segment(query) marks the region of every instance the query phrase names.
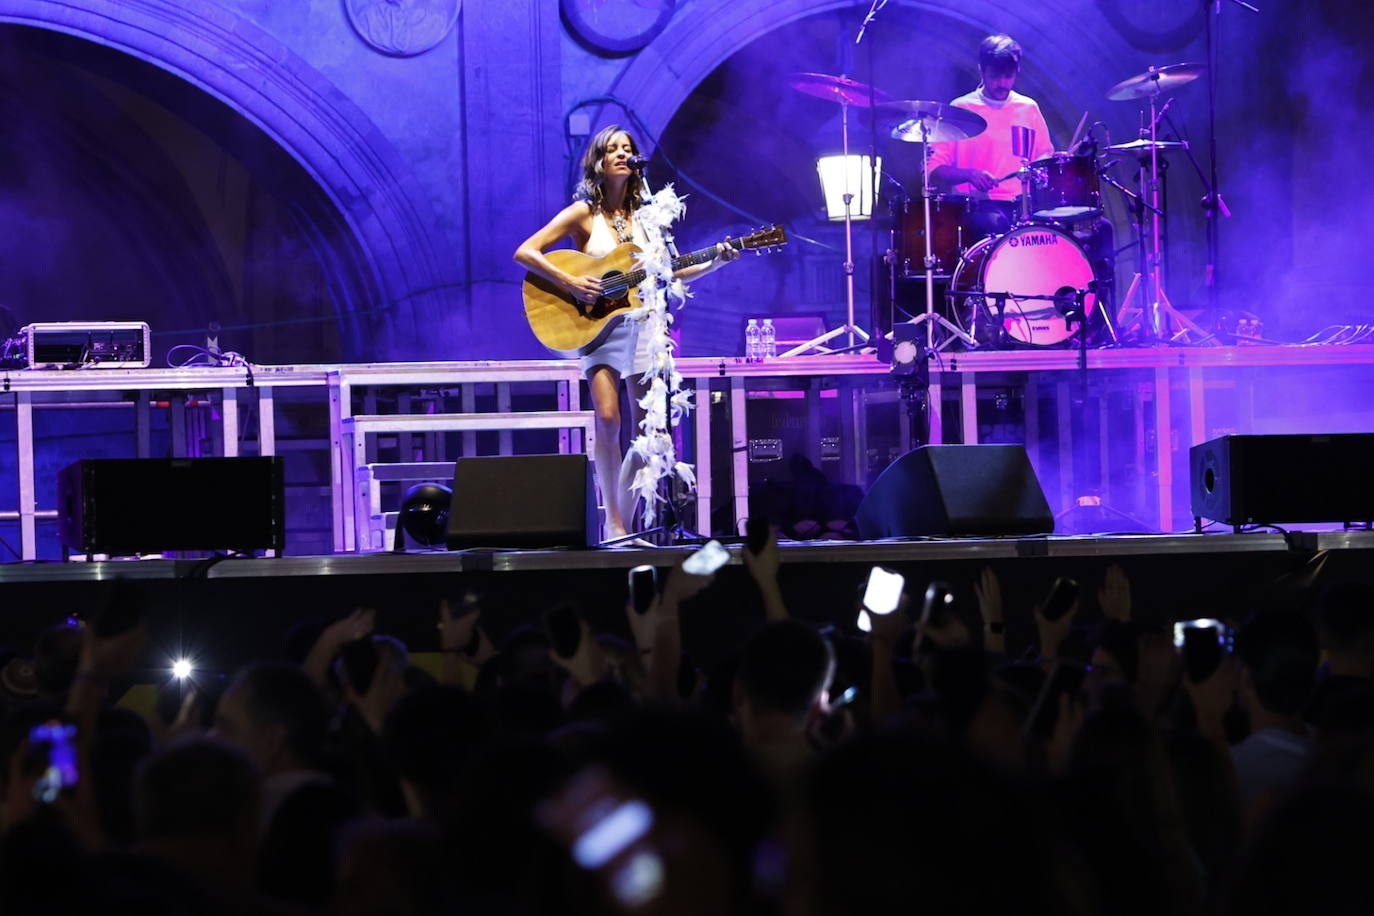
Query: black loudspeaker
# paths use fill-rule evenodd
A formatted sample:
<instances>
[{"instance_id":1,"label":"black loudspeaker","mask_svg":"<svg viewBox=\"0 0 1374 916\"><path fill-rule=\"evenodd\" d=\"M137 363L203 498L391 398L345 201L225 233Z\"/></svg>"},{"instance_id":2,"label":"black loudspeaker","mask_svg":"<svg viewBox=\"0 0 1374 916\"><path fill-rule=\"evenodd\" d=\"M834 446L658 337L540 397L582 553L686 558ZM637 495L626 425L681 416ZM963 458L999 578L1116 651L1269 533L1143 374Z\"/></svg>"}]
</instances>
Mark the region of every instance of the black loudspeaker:
<instances>
[{"instance_id":1,"label":"black loudspeaker","mask_svg":"<svg viewBox=\"0 0 1374 916\"><path fill-rule=\"evenodd\" d=\"M864 539L923 536L987 536L1053 533L1055 522L1023 445L929 445L908 452L885 469L866 494L856 516L860 534Z\"/></svg>"},{"instance_id":2,"label":"black loudspeaker","mask_svg":"<svg viewBox=\"0 0 1374 916\"><path fill-rule=\"evenodd\" d=\"M1195 517L1236 525L1284 522L1349 522L1374 520L1374 434L1228 435L1194 446L1189 449L1191 509Z\"/></svg>"},{"instance_id":3,"label":"black loudspeaker","mask_svg":"<svg viewBox=\"0 0 1374 916\"><path fill-rule=\"evenodd\" d=\"M597 510L589 460L586 455L558 455L459 458L456 462L452 502L448 520L447 543L450 550L477 547L512 548L583 547L597 543Z\"/></svg>"},{"instance_id":4,"label":"black loudspeaker","mask_svg":"<svg viewBox=\"0 0 1374 916\"><path fill-rule=\"evenodd\" d=\"M185 550L208 551L284 550L285 522L281 457L175 458L171 459L83 459L60 470L57 481L59 537L64 549L83 554L127 555Z\"/></svg>"}]
</instances>

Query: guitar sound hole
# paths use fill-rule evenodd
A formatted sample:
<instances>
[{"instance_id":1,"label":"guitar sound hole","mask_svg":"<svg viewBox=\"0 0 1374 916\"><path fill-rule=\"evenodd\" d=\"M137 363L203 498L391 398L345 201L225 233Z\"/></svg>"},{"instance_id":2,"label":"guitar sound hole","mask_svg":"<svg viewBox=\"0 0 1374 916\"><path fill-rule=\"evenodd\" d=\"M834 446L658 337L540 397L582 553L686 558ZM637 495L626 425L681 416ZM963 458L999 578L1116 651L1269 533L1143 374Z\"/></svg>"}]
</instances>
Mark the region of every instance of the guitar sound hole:
<instances>
[{"instance_id":1,"label":"guitar sound hole","mask_svg":"<svg viewBox=\"0 0 1374 916\"><path fill-rule=\"evenodd\" d=\"M624 273L617 271L613 271L606 274L601 278L605 300L614 300L622 298L628 290L623 282Z\"/></svg>"}]
</instances>

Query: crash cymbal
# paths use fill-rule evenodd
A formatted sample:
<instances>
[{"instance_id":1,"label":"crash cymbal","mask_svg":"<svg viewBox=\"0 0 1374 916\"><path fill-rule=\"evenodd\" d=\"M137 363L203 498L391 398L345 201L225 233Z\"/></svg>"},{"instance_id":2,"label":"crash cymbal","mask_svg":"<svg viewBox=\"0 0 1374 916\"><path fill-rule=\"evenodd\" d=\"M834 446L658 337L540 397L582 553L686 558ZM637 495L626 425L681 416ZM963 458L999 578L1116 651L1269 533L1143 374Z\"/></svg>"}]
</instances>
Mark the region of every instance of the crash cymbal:
<instances>
[{"instance_id":1,"label":"crash cymbal","mask_svg":"<svg viewBox=\"0 0 1374 916\"><path fill-rule=\"evenodd\" d=\"M883 103L891 100L891 96L887 93L863 83L840 76L817 73L795 73L788 80L788 84L791 88L812 96L843 104L866 108L870 106L870 93L874 102Z\"/></svg>"},{"instance_id":2,"label":"crash cymbal","mask_svg":"<svg viewBox=\"0 0 1374 916\"><path fill-rule=\"evenodd\" d=\"M1108 100L1134 100L1168 92L1195 79L1205 71L1205 65L1196 63L1181 63L1156 68L1152 67L1144 73L1129 78L1113 86L1106 94Z\"/></svg>"},{"instance_id":3,"label":"crash cymbal","mask_svg":"<svg viewBox=\"0 0 1374 916\"><path fill-rule=\"evenodd\" d=\"M932 142L959 141L977 136L986 129L987 123L983 117L974 112L945 103L919 100L897 100L877 106L879 111L885 115L895 115L898 122L890 131L892 138L906 142L918 143L928 139Z\"/></svg>"},{"instance_id":4,"label":"crash cymbal","mask_svg":"<svg viewBox=\"0 0 1374 916\"><path fill-rule=\"evenodd\" d=\"M1169 141L1141 139L1114 145L1105 148L1109 152L1147 156L1151 154L1152 149L1162 153L1185 150L1189 147L1185 141Z\"/></svg>"}]
</instances>

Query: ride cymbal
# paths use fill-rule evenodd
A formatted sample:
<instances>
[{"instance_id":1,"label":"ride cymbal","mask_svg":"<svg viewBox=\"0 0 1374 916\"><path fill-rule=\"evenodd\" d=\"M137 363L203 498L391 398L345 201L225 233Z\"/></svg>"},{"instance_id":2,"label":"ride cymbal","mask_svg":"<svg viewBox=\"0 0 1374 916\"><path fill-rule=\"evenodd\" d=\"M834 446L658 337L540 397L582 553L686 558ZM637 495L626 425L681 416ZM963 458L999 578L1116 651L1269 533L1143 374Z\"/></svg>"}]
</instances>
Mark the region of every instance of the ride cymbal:
<instances>
[{"instance_id":1,"label":"ride cymbal","mask_svg":"<svg viewBox=\"0 0 1374 916\"><path fill-rule=\"evenodd\" d=\"M786 81L789 87L809 95L842 104L866 108L870 106L870 98L876 103L883 103L891 101L891 96L887 93L863 83L843 77L819 73L795 73Z\"/></svg>"},{"instance_id":2,"label":"ride cymbal","mask_svg":"<svg viewBox=\"0 0 1374 916\"><path fill-rule=\"evenodd\" d=\"M1106 99L1120 101L1140 99L1168 92L1195 79L1205 71L1205 65L1197 63L1182 63L1159 67L1152 67L1144 73L1129 78L1110 88L1106 94Z\"/></svg>"}]
</instances>

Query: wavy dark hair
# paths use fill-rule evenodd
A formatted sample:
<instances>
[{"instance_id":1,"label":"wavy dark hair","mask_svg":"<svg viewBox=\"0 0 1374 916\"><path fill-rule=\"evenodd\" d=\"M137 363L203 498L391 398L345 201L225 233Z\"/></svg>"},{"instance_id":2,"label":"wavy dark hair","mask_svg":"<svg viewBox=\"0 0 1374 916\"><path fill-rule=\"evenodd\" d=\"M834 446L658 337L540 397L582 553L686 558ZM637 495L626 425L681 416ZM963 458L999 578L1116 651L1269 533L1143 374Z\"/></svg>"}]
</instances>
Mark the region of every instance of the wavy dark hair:
<instances>
[{"instance_id":1,"label":"wavy dark hair","mask_svg":"<svg viewBox=\"0 0 1374 916\"><path fill-rule=\"evenodd\" d=\"M583 176L574 193L574 199L588 202L595 212L603 211L605 202L605 188L604 159L612 139L616 134L623 133L629 138L633 155L639 155L639 147L633 135L618 124L612 124L599 131L589 143L582 157L582 168ZM628 209L637 209L641 202L642 179L636 171L631 175L627 183L625 204Z\"/></svg>"},{"instance_id":2,"label":"wavy dark hair","mask_svg":"<svg viewBox=\"0 0 1374 916\"><path fill-rule=\"evenodd\" d=\"M980 69L1000 75L1010 74L1019 70L1023 52L1021 46L1007 34L994 34L986 37L980 42L978 55Z\"/></svg>"}]
</instances>

